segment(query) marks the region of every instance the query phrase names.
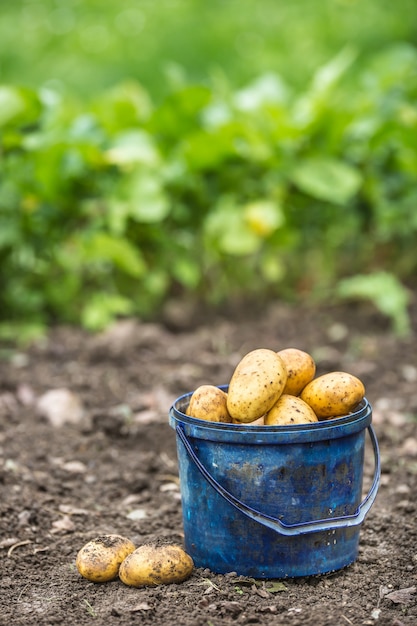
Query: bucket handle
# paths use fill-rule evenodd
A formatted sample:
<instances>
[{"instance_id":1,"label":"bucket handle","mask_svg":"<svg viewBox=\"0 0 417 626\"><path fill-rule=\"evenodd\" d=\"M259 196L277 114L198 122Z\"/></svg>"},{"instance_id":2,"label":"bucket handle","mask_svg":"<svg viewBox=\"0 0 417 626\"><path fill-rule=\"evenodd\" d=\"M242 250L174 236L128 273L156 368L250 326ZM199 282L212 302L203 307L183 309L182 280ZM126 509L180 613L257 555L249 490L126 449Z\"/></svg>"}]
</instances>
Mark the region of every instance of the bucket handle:
<instances>
[{"instance_id":1,"label":"bucket handle","mask_svg":"<svg viewBox=\"0 0 417 626\"><path fill-rule=\"evenodd\" d=\"M373 481L368 493L354 514L291 524L287 524L276 518L262 513L244 503L219 484L197 457L183 428L178 424L176 428L176 432L189 456L203 476L218 494L242 513L251 519L285 536L294 536L317 532L358 526L362 523L374 502L376 497L379 485L381 472L379 448L375 432L372 426L367 426L373 448L375 465Z\"/></svg>"}]
</instances>

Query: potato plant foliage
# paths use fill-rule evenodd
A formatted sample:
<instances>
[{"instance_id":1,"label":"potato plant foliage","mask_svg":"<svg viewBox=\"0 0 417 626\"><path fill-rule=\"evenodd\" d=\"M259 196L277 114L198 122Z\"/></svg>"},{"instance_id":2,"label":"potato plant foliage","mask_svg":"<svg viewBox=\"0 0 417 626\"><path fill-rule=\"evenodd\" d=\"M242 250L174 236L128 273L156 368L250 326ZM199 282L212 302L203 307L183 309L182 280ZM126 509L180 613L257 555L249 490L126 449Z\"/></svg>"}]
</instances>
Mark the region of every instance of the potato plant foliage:
<instances>
[{"instance_id":1,"label":"potato plant foliage","mask_svg":"<svg viewBox=\"0 0 417 626\"><path fill-rule=\"evenodd\" d=\"M215 81L180 83L156 103L142 85L133 81L123 82L85 101L63 95L51 86L37 89L7 84L0 84L0 331L3 336L21 336L54 321L77 323L96 331L120 315L155 316L169 297L182 295L216 306L236 297L261 298L275 296L296 300L300 298L368 297L391 318L398 333L408 332L407 293L402 285L415 275L416 206L417 50L410 45L401 44L365 58L348 47L315 72L303 87L291 88L278 73L265 73L240 89Z\"/></svg>"}]
</instances>

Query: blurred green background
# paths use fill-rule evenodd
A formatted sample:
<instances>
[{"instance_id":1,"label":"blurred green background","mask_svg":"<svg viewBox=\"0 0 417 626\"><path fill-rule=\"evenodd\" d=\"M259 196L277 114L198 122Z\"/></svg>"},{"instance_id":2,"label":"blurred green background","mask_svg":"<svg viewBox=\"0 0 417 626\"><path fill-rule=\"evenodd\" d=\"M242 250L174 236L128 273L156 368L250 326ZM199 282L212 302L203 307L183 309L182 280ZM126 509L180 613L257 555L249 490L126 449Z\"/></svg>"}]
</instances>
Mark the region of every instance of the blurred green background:
<instances>
[{"instance_id":1,"label":"blurred green background","mask_svg":"<svg viewBox=\"0 0 417 626\"><path fill-rule=\"evenodd\" d=\"M401 335L410 331L407 309L416 274L417 194L417 56L414 0L388 0L198 1L19 0L0 4L0 338L32 336L52 323L76 323L97 331L122 314L155 318L171 298L191 299L208 306L221 306L231 300L262 302L272 298L332 302L345 298L367 298L392 320L394 330Z\"/></svg>"},{"instance_id":2,"label":"blurred green background","mask_svg":"<svg viewBox=\"0 0 417 626\"><path fill-rule=\"evenodd\" d=\"M0 3L0 77L1 81L38 87L46 83L60 89L89 96L128 77L141 81L156 98L166 93L171 81L183 76L190 81L201 81L225 78L238 86L267 71L277 72L293 86L300 88L310 79L315 69L337 53L347 44L353 45L364 56L400 41L416 42L415 0L294 0L287 2L279 0L136 0L16 0Z\"/></svg>"}]
</instances>

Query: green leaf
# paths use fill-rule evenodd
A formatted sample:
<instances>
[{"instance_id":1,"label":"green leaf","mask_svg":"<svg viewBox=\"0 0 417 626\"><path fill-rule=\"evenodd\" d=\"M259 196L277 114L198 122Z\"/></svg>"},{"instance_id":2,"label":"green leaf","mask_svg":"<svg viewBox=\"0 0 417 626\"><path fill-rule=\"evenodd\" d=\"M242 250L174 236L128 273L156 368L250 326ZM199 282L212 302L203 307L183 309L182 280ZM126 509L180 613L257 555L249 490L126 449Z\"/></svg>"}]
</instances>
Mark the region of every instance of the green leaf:
<instances>
[{"instance_id":1,"label":"green leaf","mask_svg":"<svg viewBox=\"0 0 417 626\"><path fill-rule=\"evenodd\" d=\"M310 124L322 118L327 113L332 110L332 102L335 98L336 88L343 76L353 63L358 53L352 47L346 47L339 52L334 58L317 70L307 91L300 96L293 105L292 115L297 126L304 128L308 128Z\"/></svg>"},{"instance_id":2,"label":"green leaf","mask_svg":"<svg viewBox=\"0 0 417 626\"><path fill-rule=\"evenodd\" d=\"M257 110L266 105L273 104L283 104L287 103L289 94L288 88L279 75L268 73L257 78L249 85L235 93L234 100L235 105L239 110L248 112Z\"/></svg>"},{"instance_id":3,"label":"green leaf","mask_svg":"<svg viewBox=\"0 0 417 626\"><path fill-rule=\"evenodd\" d=\"M154 166L160 164L160 157L154 141L151 135L142 130L131 130L117 135L114 140L111 146L106 152L106 160L110 163L124 167L139 164Z\"/></svg>"},{"instance_id":4,"label":"green leaf","mask_svg":"<svg viewBox=\"0 0 417 626\"><path fill-rule=\"evenodd\" d=\"M39 99L35 92L22 88L5 85L0 86L0 127L10 124L27 124L36 120L39 116L41 111L41 107Z\"/></svg>"},{"instance_id":5,"label":"green leaf","mask_svg":"<svg viewBox=\"0 0 417 626\"><path fill-rule=\"evenodd\" d=\"M146 270L146 265L139 250L130 242L126 239L110 235L104 232L100 232L93 235L83 244L83 256L86 262L105 262L113 264L127 274L136 277L142 276Z\"/></svg>"},{"instance_id":6,"label":"green leaf","mask_svg":"<svg viewBox=\"0 0 417 626\"><path fill-rule=\"evenodd\" d=\"M151 171L144 170L136 173L130 177L129 184L127 188L127 201L129 205L129 215L138 222L151 223L155 223L163 221L169 214L171 207L167 196L163 189L163 186L160 175Z\"/></svg>"},{"instance_id":7,"label":"green leaf","mask_svg":"<svg viewBox=\"0 0 417 626\"><path fill-rule=\"evenodd\" d=\"M20 234L18 224L10 219L7 222L3 217L3 222L2 227L0 230L0 251L4 248L10 248L14 246L19 246L20 242Z\"/></svg>"},{"instance_id":8,"label":"green leaf","mask_svg":"<svg viewBox=\"0 0 417 626\"><path fill-rule=\"evenodd\" d=\"M202 130L198 130L185 137L181 146L181 150L187 163L191 169L196 170L220 167L220 165L228 155L235 153L234 143L230 141L229 134L226 130L219 128L217 132Z\"/></svg>"},{"instance_id":9,"label":"green leaf","mask_svg":"<svg viewBox=\"0 0 417 626\"><path fill-rule=\"evenodd\" d=\"M132 312L132 304L129 299L116 294L110 294L106 292L100 292L93 295L83 309L81 317L83 326L88 329L94 331L98 331L104 329L119 315L126 315Z\"/></svg>"},{"instance_id":10,"label":"green leaf","mask_svg":"<svg viewBox=\"0 0 417 626\"><path fill-rule=\"evenodd\" d=\"M267 237L280 227L282 226L285 220L282 209L277 203L267 199L261 199L247 204L244 208L244 220L252 231L261 237Z\"/></svg>"},{"instance_id":11,"label":"green leaf","mask_svg":"<svg viewBox=\"0 0 417 626\"><path fill-rule=\"evenodd\" d=\"M151 131L165 135L171 138L178 138L184 136L194 128L199 127L199 116L202 112L205 106L210 102L211 96L211 91L206 87L195 85L191 85L170 94L154 113L150 125Z\"/></svg>"},{"instance_id":12,"label":"green leaf","mask_svg":"<svg viewBox=\"0 0 417 626\"><path fill-rule=\"evenodd\" d=\"M305 160L295 167L290 174L290 178L295 185L303 192L317 199L343 205L353 198L358 191L362 183L362 178L357 169L340 161L333 159L316 157Z\"/></svg>"},{"instance_id":13,"label":"green leaf","mask_svg":"<svg viewBox=\"0 0 417 626\"><path fill-rule=\"evenodd\" d=\"M341 78L351 66L357 57L357 51L351 47L348 46L344 48L334 57L330 61L319 68L314 75L312 83L312 91L316 93L328 92Z\"/></svg>"},{"instance_id":14,"label":"green leaf","mask_svg":"<svg viewBox=\"0 0 417 626\"><path fill-rule=\"evenodd\" d=\"M93 106L93 110L110 133L116 133L121 130L134 128L140 123L146 121L152 113L152 104L149 96L147 92L140 84L133 81L128 81L115 86L109 91L101 94Z\"/></svg>"},{"instance_id":15,"label":"green leaf","mask_svg":"<svg viewBox=\"0 0 417 626\"><path fill-rule=\"evenodd\" d=\"M205 224L205 232L212 246L224 253L231 255L240 256L252 254L256 252L260 247L262 242L262 238L251 230L245 220L244 209L240 206L235 204L232 198L224 198L217 207L207 218Z\"/></svg>"},{"instance_id":16,"label":"green leaf","mask_svg":"<svg viewBox=\"0 0 417 626\"><path fill-rule=\"evenodd\" d=\"M0 127L15 119L25 111L25 103L24 99L18 91L17 89L7 86L0 87Z\"/></svg>"},{"instance_id":17,"label":"green leaf","mask_svg":"<svg viewBox=\"0 0 417 626\"><path fill-rule=\"evenodd\" d=\"M286 267L284 261L277 253L275 249L273 251L262 255L260 262L260 269L265 280L271 283L277 283L281 281L285 277L286 273Z\"/></svg>"},{"instance_id":18,"label":"green leaf","mask_svg":"<svg viewBox=\"0 0 417 626\"><path fill-rule=\"evenodd\" d=\"M191 258L187 257L182 258L178 257L174 262L172 268L172 274L180 283L191 290L197 287L201 278L201 271L199 266Z\"/></svg>"},{"instance_id":19,"label":"green leaf","mask_svg":"<svg viewBox=\"0 0 417 626\"><path fill-rule=\"evenodd\" d=\"M384 271L380 271L367 275L356 275L345 279L340 282L337 289L338 296L345 299L362 299L369 300L383 314L390 318L395 332L400 336L407 336L410 332L410 320L408 310L408 305L410 298L410 293L393 274Z\"/></svg>"}]
</instances>

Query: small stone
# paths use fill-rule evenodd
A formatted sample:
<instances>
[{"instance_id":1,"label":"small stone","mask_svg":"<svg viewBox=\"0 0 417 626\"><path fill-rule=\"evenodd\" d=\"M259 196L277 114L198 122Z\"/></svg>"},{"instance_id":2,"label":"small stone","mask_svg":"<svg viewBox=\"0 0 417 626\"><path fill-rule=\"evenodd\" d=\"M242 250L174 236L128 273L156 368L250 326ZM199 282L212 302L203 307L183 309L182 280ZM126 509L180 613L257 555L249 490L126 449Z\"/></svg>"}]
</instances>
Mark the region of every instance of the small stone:
<instances>
[{"instance_id":1,"label":"small stone","mask_svg":"<svg viewBox=\"0 0 417 626\"><path fill-rule=\"evenodd\" d=\"M62 469L68 472L68 473L79 474L83 474L87 472L87 468L85 464L80 461L74 460L73 461L69 461L65 463L62 465Z\"/></svg>"},{"instance_id":2,"label":"small stone","mask_svg":"<svg viewBox=\"0 0 417 626\"><path fill-rule=\"evenodd\" d=\"M417 438L413 437L408 437L404 442L402 446L400 451L401 455L404 455L413 457L417 457Z\"/></svg>"},{"instance_id":3,"label":"small stone","mask_svg":"<svg viewBox=\"0 0 417 626\"><path fill-rule=\"evenodd\" d=\"M49 421L51 425L58 428L67 423L78 424L84 419L85 411L79 396L68 389L64 388L60 388L47 391L38 400L36 405L37 411L40 416L44 417Z\"/></svg>"}]
</instances>

